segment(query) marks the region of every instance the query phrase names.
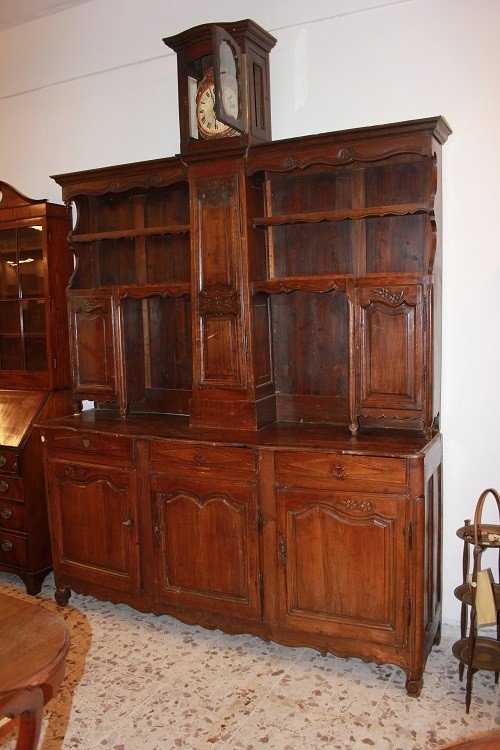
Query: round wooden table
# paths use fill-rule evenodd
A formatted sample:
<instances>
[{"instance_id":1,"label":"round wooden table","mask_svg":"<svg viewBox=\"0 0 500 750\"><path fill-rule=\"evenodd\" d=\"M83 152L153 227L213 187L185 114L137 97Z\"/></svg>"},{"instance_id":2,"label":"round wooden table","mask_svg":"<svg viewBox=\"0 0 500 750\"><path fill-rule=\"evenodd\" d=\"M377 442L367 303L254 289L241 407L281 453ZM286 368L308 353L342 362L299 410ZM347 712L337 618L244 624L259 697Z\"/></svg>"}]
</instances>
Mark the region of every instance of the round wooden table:
<instances>
[{"instance_id":1,"label":"round wooden table","mask_svg":"<svg viewBox=\"0 0 500 750\"><path fill-rule=\"evenodd\" d=\"M43 707L53 696L59 688L64 677L66 658L70 642L70 638L65 622L61 616L42 607L0 594L0 717L20 717L20 725L16 750L35 750L40 734Z\"/></svg>"}]
</instances>

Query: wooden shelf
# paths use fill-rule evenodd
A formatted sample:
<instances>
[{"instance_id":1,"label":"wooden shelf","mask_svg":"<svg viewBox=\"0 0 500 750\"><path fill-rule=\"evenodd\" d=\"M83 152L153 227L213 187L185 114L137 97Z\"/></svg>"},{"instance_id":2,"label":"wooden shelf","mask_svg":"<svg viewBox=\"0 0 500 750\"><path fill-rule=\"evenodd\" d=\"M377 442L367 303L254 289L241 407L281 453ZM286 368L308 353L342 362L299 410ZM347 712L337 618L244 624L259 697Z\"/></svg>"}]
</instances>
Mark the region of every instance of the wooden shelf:
<instances>
[{"instance_id":1,"label":"wooden shelf","mask_svg":"<svg viewBox=\"0 0 500 750\"><path fill-rule=\"evenodd\" d=\"M401 286L419 284L429 280L427 274L408 272L395 274L380 273L366 274L359 276L352 274L337 274L321 275L287 276L276 277L269 279L257 279L251 285L253 294L262 292L271 294L286 293L297 291L308 291L314 293L319 293L333 291L346 291L347 282L352 281L356 283L364 281L375 282L381 285Z\"/></svg>"},{"instance_id":2,"label":"wooden shelf","mask_svg":"<svg viewBox=\"0 0 500 750\"><path fill-rule=\"evenodd\" d=\"M138 299L143 299L154 296L178 296L189 295L191 290L191 286L190 282L164 282L162 283L148 285L138 284L130 284L112 285L100 287L93 289L88 288L82 289L72 289L67 293L72 297L77 297L86 296L90 294L98 297L106 295L113 296L119 299L123 299L128 297Z\"/></svg>"},{"instance_id":3,"label":"wooden shelf","mask_svg":"<svg viewBox=\"0 0 500 750\"><path fill-rule=\"evenodd\" d=\"M123 299L128 297L138 299L143 299L154 296L175 297L189 295L191 291L191 282L163 282L161 283L147 285L143 284L125 284L105 286L94 289L72 289L67 293L72 297L79 297L89 295L101 296L108 295Z\"/></svg>"},{"instance_id":4,"label":"wooden shelf","mask_svg":"<svg viewBox=\"0 0 500 750\"><path fill-rule=\"evenodd\" d=\"M401 216L419 214L428 214L432 212L432 206L428 203L411 203L407 204L388 205L359 208L289 214L283 214L265 217L253 218L253 227L270 227L288 225L299 223L316 223L326 221L332 222L370 218L379 218L393 216Z\"/></svg>"},{"instance_id":5,"label":"wooden shelf","mask_svg":"<svg viewBox=\"0 0 500 750\"><path fill-rule=\"evenodd\" d=\"M500 671L500 642L492 638L477 636L475 640L475 645L472 662L472 668L477 670ZM469 637L461 639L454 644L452 648L453 654L459 661L468 666L469 662Z\"/></svg>"},{"instance_id":6,"label":"wooden shelf","mask_svg":"<svg viewBox=\"0 0 500 750\"><path fill-rule=\"evenodd\" d=\"M136 299L144 299L152 296L175 297L189 295L191 290L191 286L190 282L166 282L152 285L121 285L113 287L115 295L121 300L128 297Z\"/></svg>"},{"instance_id":7,"label":"wooden shelf","mask_svg":"<svg viewBox=\"0 0 500 750\"><path fill-rule=\"evenodd\" d=\"M490 524L481 524L479 527L479 546L486 548L500 548L500 525ZM457 530L456 535L461 539L471 544L474 544L474 525L470 524L462 527Z\"/></svg>"},{"instance_id":8,"label":"wooden shelf","mask_svg":"<svg viewBox=\"0 0 500 750\"><path fill-rule=\"evenodd\" d=\"M253 282L252 287L253 293L263 292L272 294L285 293L289 293L295 291L306 291L320 293L332 291L346 291L346 280L354 278L352 275L328 275L324 276L302 276L278 277L267 280L260 280Z\"/></svg>"},{"instance_id":9,"label":"wooden shelf","mask_svg":"<svg viewBox=\"0 0 500 750\"><path fill-rule=\"evenodd\" d=\"M70 243L86 243L94 241L120 239L131 239L156 235L178 234L189 233L190 229L190 224L175 224L157 227L148 227L93 233L70 235Z\"/></svg>"}]
</instances>

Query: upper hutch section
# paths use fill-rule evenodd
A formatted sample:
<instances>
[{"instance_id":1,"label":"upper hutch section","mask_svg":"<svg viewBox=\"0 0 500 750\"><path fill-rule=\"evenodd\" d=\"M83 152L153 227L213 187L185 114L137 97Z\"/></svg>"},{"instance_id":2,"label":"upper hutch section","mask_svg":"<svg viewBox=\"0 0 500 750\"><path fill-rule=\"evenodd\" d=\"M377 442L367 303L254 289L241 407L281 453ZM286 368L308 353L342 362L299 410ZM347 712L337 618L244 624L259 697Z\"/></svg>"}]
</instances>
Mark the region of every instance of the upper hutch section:
<instances>
[{"instance_id":1,"label":"upper hutch section","mask_svg":"<svg viewBox=\"0 0 500 750\"><path fill-rule=\"evenodd\" d=\"M64 306L64 292L72 267L71 256L62 250L60 259L52 261L49 246L63 250L71 225L70 216L66 207L27 198L5 182L0 182L0 388L37 388L43 390L68 388L70 381L67 363L67 327Z\"/></svg>"},{"instance_id":2,"label":"upper hutch section","mask_svg":"<svg viewBox=\"0 0 500 750\"><path fill-rule=\"evenodd\" d=\"M57 176L65 200L76 202L78 220L70 240L78 261L70 289L73 378L77 397L93 399L102 406L117 406L121 413L150 412L190 414L191 425L255 429L275 421L337 424L357 430L382 427L432 432L439 423L440 335L440 149L451 131L442 117L265 143L244 149L218 146L214 154L184 160L174 158Z\"/></svg>"}]
</instances>

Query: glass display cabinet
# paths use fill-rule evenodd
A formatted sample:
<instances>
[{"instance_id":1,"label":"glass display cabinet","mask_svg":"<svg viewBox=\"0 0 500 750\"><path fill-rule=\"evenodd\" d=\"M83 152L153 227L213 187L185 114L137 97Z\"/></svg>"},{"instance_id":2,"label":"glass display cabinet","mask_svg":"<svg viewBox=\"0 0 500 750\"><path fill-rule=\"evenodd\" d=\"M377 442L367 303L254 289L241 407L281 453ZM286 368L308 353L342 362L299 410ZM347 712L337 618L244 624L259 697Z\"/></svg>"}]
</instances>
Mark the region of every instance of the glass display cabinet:
<instances>
[{"instance_id":1,"label":"glass display cabinet","mask_svg":"<svg viewBox=\"0 0 500 750\"><path fill-rule=\"evenodd\" d=\"M5 182L0 182L0 570L15 573L22 577L29 593L37 593L45 576L51 567L51 559L40 443L38 432L33 426L37 418L59 416L71 412L70 376L65 291L72 269L72 258L67 249L67 236L71 228L70 215L65 207L27 198Z\"/></svg>"}]
</instances>

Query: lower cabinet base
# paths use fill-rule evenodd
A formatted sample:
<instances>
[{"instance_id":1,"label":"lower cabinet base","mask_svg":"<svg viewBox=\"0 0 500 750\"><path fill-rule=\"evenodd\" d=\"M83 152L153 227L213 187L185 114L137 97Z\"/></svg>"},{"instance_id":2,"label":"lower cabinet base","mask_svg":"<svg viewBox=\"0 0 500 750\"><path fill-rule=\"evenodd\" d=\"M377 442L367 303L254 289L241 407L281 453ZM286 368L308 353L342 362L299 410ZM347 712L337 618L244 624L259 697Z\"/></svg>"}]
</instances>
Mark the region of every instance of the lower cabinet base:
<instances>
[{"instance_id":1,"label":"lower cabinet base","mask_svg":"<svg viewBox=\"0 0 500 750\"><path fill-rule=\"evenodd\" d=\"M73 592L116 604L126 604L139 611L156 615L169 615L176 619L189 625L200 626L210 630L217 629L232 635L247 634L256 636L267 642L274 642L291 647L311 648L325 656L329 654L344 659L355 658L378 664L393 664L401 668L406 674L405 687L408 695L418 697L423 687L423 677L426 659L433 645L439 643L441 630L441 620L436 620L428 631L423 655L412 653L410 647L396 648L347 638L293 631L264 620L256 621L222 615L205 611L182 609L167 605L146 594L133 594L121 592L66 578L57 581L55 600L61 606L67 606Z\"/></svg>"},{"instance_id":2,"label":"lower cabinet base","mask_svg":"<svg viewBox=\"0 0 500 750\"><path fill-rule=\"evenodd\" d=\"M276 426L266 438L273 444L254 444L265 439L267 431L239 434L239 440L215 441L193 429L168 437L176 423L166 418L145 426L163 431L158 435L133 436L130 431L144 427L132 417L125 424L97 414L58 420L43 427L46 476L57 603L66 605L72 591L159 615L168 614L185 623L236 634L250 634L288 646L312 648L320 652L400 667L406 674L406 689L410 695L420 695L426 658L439 634L441 611L442 524L441 439L383 435L348 438L342 430ZM91 420L85 428L79 422Z\"/></svg>"}]
</instances>

